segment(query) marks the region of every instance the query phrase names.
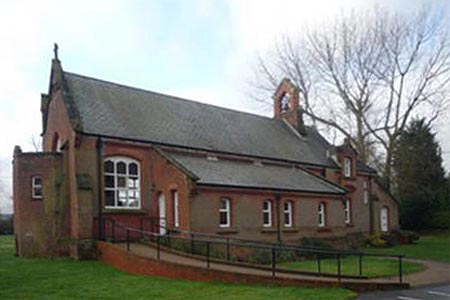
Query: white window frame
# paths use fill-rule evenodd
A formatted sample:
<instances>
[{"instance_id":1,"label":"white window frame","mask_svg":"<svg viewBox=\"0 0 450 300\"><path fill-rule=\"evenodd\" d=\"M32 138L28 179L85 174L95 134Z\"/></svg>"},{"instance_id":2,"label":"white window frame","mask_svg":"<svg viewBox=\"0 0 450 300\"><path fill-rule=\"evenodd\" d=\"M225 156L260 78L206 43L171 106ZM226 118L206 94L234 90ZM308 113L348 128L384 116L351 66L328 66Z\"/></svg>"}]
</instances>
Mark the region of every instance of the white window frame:
<instances>
[{"instance_id":1,"label":"white window frame","mask_svg":"<svg viewBox=\"0 0 450 300\"><path fill-rule=\"evenodd\" d=\"M351 203L350 199L346 199L344 209L344 219L346 224L351 224Z\"/></svg>"},{"instance_id":2,"label":"white window frame","mask_svg":"<svg viewBox=\"0 0 450 300\"><path fill-rule=\"evenodd\" d=\"M326 226L326 206L324 202L320 202L318 206L318 227L322 228Z\"/></svg>"},{"instance_id":3,"label":"white window frame","mask_svg":"<svg viewBox=\"0 0 450 300\"><path fill-rule=\"evenodd\" d=\"M178 194L177 190L172 190L171 192L172 196L173 206L174 227L178 228L180 226L179 221L179 203Z\"/></svg>"},{"instance_id":4,"label":"white window frame","mask_svg":"<svg viewBox=\"0 0 450 300\"><path fill-rule=\"evenodd\" d=\"M40 176L32 176L31 180L32 196L33 199L42 199L43 197L43 192L42 177ZM36 179L40 179L41 183L39 184L36 183ZM39 196L36 192L36 190L40 190L40 194Z\"/></svg>"},{"instance_id":5,"label":"white window frame","mask_svg":"<svg viewBox=\"0 0 450 300\"><path fill-rule=\"evenodd\" d=\"M345 157L344 160L344 176L347 177L351 177L352 162L350 158L349 157Z\"/></svg>"},{"instance_id":6,"label":"white window frame","mask_svg":"<svg viewBox=\"0 0 450 300\"><path fill-rule=\"evenodd\" d=\"M224 197L220 199L219 208L219 227L224 228L229 228L231 225L231 202L229 198L226 198ZM221 223L222 218L221 217L222 214L226 214L226 223ZM222 203L225 203L225 207L223 209L222 207Z\"/></svg>"},{"instance_id":7,"label":"white window frame","mask_svg":"<svg viewBox=\"0 0 450 300\"><path fill-rule=\"evenodd\" d=\"M290 200L289 200L284 203L284 227L292 227L293 225L293 202Z\"/></svg>"},{"instance_id":8,"label":"white window frame","mask_svg":"<svg viewBox=\"0 0 450 300\"><path fill-rule=\"evenodd\" d=\"M363 200L364 204L368 204L369 198L369 194L368 181L364 181L363 184Z\"/></svg>"},{"instance_id":9,"label":"white window frame","mask_svg":"<svg viewBox=\"0 0 450 300\"><path fill-rule=\"evenodd\" d=\"M263 216L263 227L272 227L272 201L270 200L264 200L263 205L263 210L262 208ZM265 217L267 214L267 218L268 222L266 224L265 219ZM266 209L265 205L266 203L268 204Z\"/></svg>"},{"instance_id":10,"label":"white window frame","mask_svg":"<svg viewBox=\"0 0 450 300\"><path fill-rule=\"evenodd\" d=\"M112 156L104 159L104 164L109 161L113 162L114 166L114 170L113 173L104 171L104 180L108 176L114 176L114 186L112 187L104 187L104 194L108 191L114 191L114 205L106 205L106 194L105 196L105 208L110 209L117 209L136 210L141 209L141 179L140 168L141 170L140 162L132 158L124 156ZM119 203L118 194L120 191L126 193L126 201L129 202L129 196L132 189L136 193L134 198L137 202L137 206L120 206ZM117 173L117 165L120 161L126 164L126 171L124 175ZM129 165L133 163L137 164L137 175L129 175ZM135 189L129 187L129 179L132 177L137 177L137 181L138 183ZM125 178L125 187L121 189L118 185L118 178Z\"/></svg>"}]
</instances>

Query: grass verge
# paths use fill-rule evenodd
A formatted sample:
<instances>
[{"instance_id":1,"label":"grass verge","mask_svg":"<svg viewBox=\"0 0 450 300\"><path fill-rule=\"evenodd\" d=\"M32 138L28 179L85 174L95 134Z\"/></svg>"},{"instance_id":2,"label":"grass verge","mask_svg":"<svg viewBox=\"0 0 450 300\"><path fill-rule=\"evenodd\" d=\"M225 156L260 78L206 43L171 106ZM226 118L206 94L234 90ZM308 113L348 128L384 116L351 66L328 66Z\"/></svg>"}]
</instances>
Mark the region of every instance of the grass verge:
<instances>
[{"instance_id":1,"label":"grass verge","mask_svg":"<svg viewBox=\"0 0 450 300\"><path fill-rule=\"evenodd\" d=\"M443 262L450 263L450 231L442 231L438 232L430 232L421 234L420 239L414 244L404 245L400 245L390 248L371 248L365 249L369 252L392 254L403 254L407 257L439 261Z\"/></svg>"},{"instance_id":2,"label":"grass verge","mask_svg":"<svg viewBox=\"0 0 450 300\"><path fill-rule=\"evenodd\" d=\"M333 299L337 300L354 298L355 293L344 289L334 288L312 288L290 287L260 286L237 284L196 282L155 277L141 276L126 274L96 261L73 261L66 259L27 259L13 256L13 250L14 244L11 236L0 236L0 299L54 300L73 299L103 299L107 300L122 299L160 299L164 300L199 299L244 300L265 299L275 300L279 299L288 300L292 299L305 300Z\"/></svg>"},{"instance_id":3,"label":"grass verge","mask_svg":"<svg viewBox=\"0 0 450 300\"><path fill-rule=\"evenodd\" d=\"M378 277L397 276L399 268L398 261L394 259L379 258L373 257L364 257L362 263L363 275L367 276L371 278ZM341 259L341 274L355 276L359 275L359 258L354 256L349 256ZM295 262L289 262L280 264L280 267L290 269L317 272L318 268L317 261L309 260L311 261ZM321 259L321 272L337 274L337 259ZM420 264L413 263L402 261L403 274L406 274L420 271L425 268Z\"/></svg>"}]
</instances>

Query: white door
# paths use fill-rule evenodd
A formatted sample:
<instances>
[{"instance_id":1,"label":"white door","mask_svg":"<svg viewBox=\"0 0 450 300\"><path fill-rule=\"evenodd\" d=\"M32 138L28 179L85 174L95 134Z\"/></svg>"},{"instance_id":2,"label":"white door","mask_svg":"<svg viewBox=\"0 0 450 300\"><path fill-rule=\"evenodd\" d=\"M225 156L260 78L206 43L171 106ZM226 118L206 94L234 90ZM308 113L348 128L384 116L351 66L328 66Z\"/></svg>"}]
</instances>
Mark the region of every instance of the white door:
<instances>
[{"instance_id":1,"label":"white door","mask_svg":"<svg viewBox=\"0 0 450 300\"><path fill-rule=\"evenodd\" d=\"M380 223L381 231L383 232L387 232L388 230L388 211L387 207L382 207L380 210Z\"/></svg>"},{"instance_id":2,"label":"white door","mask_svg":"<svg viewBox=\"0 0 450 300\"><path fill-rule=\"evenodd\" d=\"M162 192L159 196L159 223L160 227L159 231L162 235L166 234L166 215L165 202L165 198L163 193Z\"/></svg>"}]
</instances>

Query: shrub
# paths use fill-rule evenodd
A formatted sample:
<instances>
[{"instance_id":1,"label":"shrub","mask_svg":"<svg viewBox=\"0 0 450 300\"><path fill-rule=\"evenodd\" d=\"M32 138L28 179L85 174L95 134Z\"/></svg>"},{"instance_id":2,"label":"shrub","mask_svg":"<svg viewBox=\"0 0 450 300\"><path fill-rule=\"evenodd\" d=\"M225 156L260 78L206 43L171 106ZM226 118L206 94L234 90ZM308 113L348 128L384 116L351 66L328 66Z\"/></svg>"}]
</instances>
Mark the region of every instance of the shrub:
<instances>
[{"instance_id":1,"label":"shrub","mask_svg":"<svg viewBox=\"0 0 450 300\"><path fill-rule=\"evenodd\" d=\"M369 234L367 237L366 243L371 247L382 248L388 246L387 241L382 238L382 234L379 232L374 232L376 233Z\"/></svg>"},{"instance_id":2,"label":"shrub","mask_svg":"<svg viewBox=\"0 0 450 300\"><path fill-rule=\"evenodd\" d=\"M307 247L318 248L331 249L332 247L330 243L330 242L320 238L310 237L305 237L300 240L300 246Z\"/></svg>"}]
</instances>

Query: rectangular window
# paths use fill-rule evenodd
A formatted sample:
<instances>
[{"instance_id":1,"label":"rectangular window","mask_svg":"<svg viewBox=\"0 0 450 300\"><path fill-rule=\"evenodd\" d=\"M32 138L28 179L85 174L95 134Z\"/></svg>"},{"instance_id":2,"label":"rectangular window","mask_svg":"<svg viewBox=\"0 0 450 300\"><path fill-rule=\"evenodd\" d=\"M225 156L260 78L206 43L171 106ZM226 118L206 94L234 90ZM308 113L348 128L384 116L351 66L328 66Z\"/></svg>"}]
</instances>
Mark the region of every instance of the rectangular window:
<instances>
[{"instance_id":1,"label":"rectangular window","mask_svg":"<svg viewBox=\"0 0 450 300\"><path fill-rule=\"evenodd\" d=\"M288 201L284 203L284 226L287 227L292 227L292 215L293 217L292 210L293 212L292 205L292 201Z\"/></svg>"},{"instance_id":2,"label":"rectangular window","mask_svg":"<svg viewBox=\"0 0 450 300\"><path fill-rule=\"evenodd\" d=\"M323 202L319 204L318 209L318 226L321 227L325 227L326 223L326 217L325 202L324 204Z\"/></svg>"},{"instance_id":3,"label":"rectangular window","mask_svg":"<svg viewBox=\"0 0 450 300\"><path fill-rule=\"evenodd\" d=\"M351 204L349 199L347 199L345 203L344 210L344 217L346 225L351 223Z\"/></svg>"},{"instance_id":4,"label":"rectangular window","mask_svg":"<svg viewBox=\"0 0 450 300\"><path fill-rule=\"evenodd\" d=\"M42 191L42 178L39 176L33 176L32 179L32 198L35 199L41 199L43 198Z\"/></svg>"},{"instance_id":5,"label":"rectangular window","mask_svg":"<svg viewBox=\"0 0 450 300\"><path fill-rule=\"evenodd\" d=\"M265 200L263 203L263 227L271 227L272 225L272 202L269 200Z\"/></svg>"},{"instance_id":6,"label":"rectangular window","mask_svg":"<svg viewBox=\"0 0 450 300\"><path fill-rule=\"evenodd\" d=\"M351 177L351 159L349 158L344 158L344 176L347 177Z\"/></svg>"},{"instance_id":7,"label":"rectangular window","mask_svg":"<svg viewBox=\"0 0 450 300\"><path fill-rule=\"evenodd\" d=\"M365 181L363 183L363 198L364 204L367 204L369 200L369 194L368 183L369 182Z\"/></svg>"},{"instance_id":8,"label":"rectangular window","mask_svg":"<svg viewBox=\"0 0 450 300\"><path fill-rule=\"evenodd\" d=\"M173 226L175 227L179 227L179 211L178 194L176 190L172 191L173 210Z\"/></svg>"},{"instance_id":9,"label":"rectangular window","mask_svg":"<svg viewBox=\"0 0 450 300\"><path fill-rule=\"evenodd\" d=\"M219 226L224 228L229 227L230 227L231 223L231 209L230 200L227 198L222 198L220 201L219 217L220 219Z\"/></svg>"}]
</instances>

